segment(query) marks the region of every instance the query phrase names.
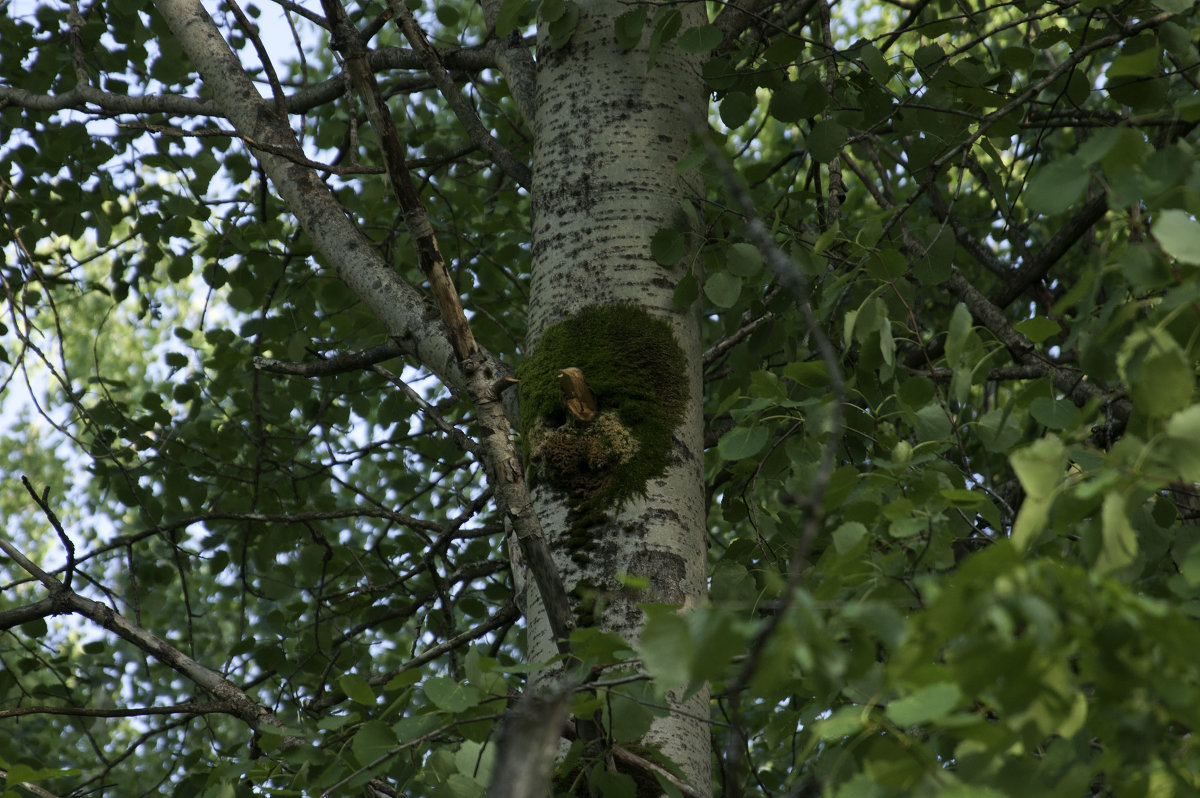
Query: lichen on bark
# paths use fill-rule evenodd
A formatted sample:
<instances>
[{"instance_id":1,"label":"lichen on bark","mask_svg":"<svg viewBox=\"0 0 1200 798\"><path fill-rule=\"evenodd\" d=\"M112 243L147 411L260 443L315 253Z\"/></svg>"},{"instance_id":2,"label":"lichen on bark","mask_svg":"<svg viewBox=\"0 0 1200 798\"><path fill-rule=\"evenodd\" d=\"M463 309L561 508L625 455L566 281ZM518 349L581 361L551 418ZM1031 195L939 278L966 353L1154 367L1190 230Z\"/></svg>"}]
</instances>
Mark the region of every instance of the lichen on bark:
<instances>
[{"instance_id":1,"label":"lichen on bark","mask_svg":"<svg viewBox=\"0 0 1200 798\"><path fill-rule=\"evenodd\" d=\"M663 474L672 461L673 432L682 420L688 389L684 356L669 323L630 303L592 306L545 329L537 346L518 368L523 446L531 482L549 484L566 495L576 520L618 508L629 498L644 494L648 481ZM571 418L563 402L557 376L560 370L573 367L581 370L597 400L598 414L595 420L584 425Z\"/></svg>"}]
</instances>

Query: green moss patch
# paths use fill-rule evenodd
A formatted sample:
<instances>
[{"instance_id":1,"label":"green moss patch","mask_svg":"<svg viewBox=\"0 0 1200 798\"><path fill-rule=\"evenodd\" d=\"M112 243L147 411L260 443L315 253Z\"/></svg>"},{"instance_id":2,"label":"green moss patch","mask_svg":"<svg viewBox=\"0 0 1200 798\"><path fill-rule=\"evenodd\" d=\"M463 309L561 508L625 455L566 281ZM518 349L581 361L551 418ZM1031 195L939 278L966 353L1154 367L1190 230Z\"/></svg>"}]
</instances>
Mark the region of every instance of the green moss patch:
<instances>
[{"instance_id":1,"label":"green moss patch","mask_svg":"<svg viewBox=\"0 0 1200 798\"><path fill-rule=\"evenodd\" d=\"M647 481L664 473L671 462L673 432L682 420L688 391L684 356L669 323L632 304L593 306L546 329L539 345L518 368L523 445L532 481L548 483L571 497L576 515L592 516L644 492ZM595 420L586 424L570 417L563 401L557 373L566 367L579 367L596 398L598 413Z\"/></svg>"}]
</instances>

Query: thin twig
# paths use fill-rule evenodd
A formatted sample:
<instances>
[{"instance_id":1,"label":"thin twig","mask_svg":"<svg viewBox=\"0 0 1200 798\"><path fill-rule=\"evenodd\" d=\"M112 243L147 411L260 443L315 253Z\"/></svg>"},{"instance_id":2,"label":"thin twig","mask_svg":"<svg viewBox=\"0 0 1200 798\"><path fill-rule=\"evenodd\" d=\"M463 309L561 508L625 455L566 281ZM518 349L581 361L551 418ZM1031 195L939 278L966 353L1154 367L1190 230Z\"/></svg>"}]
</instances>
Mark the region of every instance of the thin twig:
<instances>
[{"instance_id":1,"label":"thin twig","mask_svg":"<svg viewBox=\"0 0 1200 798\"><path fill-rule=\"evenodd\" d=\"M830 430L805 506L808 510L800 539L793 554L780 608L770 617L756 636L741 670L727 686L727 692L731 697L731 733L726 755L731 771L735 771L741 758L744 740L738 722L742 692L756 671L766 643L782 621L792 603L808 560L808 556L821 525L824 493L833 470L836 450L841 440L846 388L837 353L815 316L809 300L808 282L803 272L776 243L769 229L758 216L752 199L729 164L707 134L706 126L699 119L693 119L698 138L704 143L711 161L741 208L746 221L748 236L763 254L764 260L782 286L794 296L817 350L828 372L833 405L829 420ZM736 782L725 785L726 795L737 796L738 788Z\"/></svg>"},{"instance_id":2,"label":"thin twig","mask_svg":"<svg viewBox=\"0 0 1200 798\"><path fill-rule=\"evenodd\" d=\"M531 183L531 171L527 164L521 162L486 130L475 111L463 97L453 79L443 64L440 54L430 43L406 4L400 0L390 0L389 5L397 24L416 52L422 56L426 69L458 120L466 130L470 140L521 186L528 189Z\"/></svg>"},{"instance_id":3,"label":"thin twig","mask_svg":"<svg viewBox=\"0 0 1200 798\"><path fill-rule=\"evenodd\" d=\"M26 476L22 474L21 479L23 485L47 518L54 529L66 551L67 559L63 581L66 587L70 589L76 565L74 544L66 533L58 517L48 505L49 487L45 487L41 496L39 496Z\"/></svg>"}]
</instances>

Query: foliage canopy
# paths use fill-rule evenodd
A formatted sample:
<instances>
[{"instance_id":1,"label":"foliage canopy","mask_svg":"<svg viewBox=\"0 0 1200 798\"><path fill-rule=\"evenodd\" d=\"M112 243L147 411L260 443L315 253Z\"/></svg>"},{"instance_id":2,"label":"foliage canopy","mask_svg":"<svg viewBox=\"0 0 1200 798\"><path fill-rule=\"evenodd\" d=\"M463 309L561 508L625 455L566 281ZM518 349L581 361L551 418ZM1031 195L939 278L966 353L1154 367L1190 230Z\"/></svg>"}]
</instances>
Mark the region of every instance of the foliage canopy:
<instances>
[{"instance_id":1,"label":"foliage canopy","mask_svg":"<svg viewBox=\"0 0 1200 798\"><path fill-rule=\"evenodd\" d=\"M636 653L653 682L614 679L576 697L576 711L601 710L614 740L637 740L667 689L712 682L714 769L722 795L1185 796L1200 793L1199 507L1200 212L1198 7L1187 0L812 2L748 0L710 7L710 24L683 29L673 3L632 4L612 32L627 47L649 41L648 81L664 43L705 54L711 125L678 168L703 186L652 244L658 262L689 265L675 302L704 309L711 601L686 615L652 607ZM0 331L6 559L0 561L0 763L10 795L32 782L59 795L351 794L377 778L404 795L480 795L488 781L494 728L527 674L502 525L475 446L476 412L426 371L396 357L353 369L320 366L389 343L381 325L325 263L256 164L253 142L238 137L151 4L95 1L0 4L0 273L8 309ZM522 362L529 290L529 193L466 133L380 3L349 3L350 22L371 34L371 58L477 339L514 368ZM378 137L344 87L323 14L309 4L250 2L213 11L229 44L287 118L347 213L409 283L425 284L414 246L381 175ZM495 53L542 22L547 50L565 48L590 3L562 0L408 2L489 137L524 164L531 135ZM287 748L277 730L250 737L230 702L85 612L53 601L13 551L247 692L303 744ZM579 629L576 648L606 667L635 656L596 630ZM265 361L309 363L308 374L272 373ZM598 774L595 786L617 796L629 783Z\"/></svg>"}]
</instances>

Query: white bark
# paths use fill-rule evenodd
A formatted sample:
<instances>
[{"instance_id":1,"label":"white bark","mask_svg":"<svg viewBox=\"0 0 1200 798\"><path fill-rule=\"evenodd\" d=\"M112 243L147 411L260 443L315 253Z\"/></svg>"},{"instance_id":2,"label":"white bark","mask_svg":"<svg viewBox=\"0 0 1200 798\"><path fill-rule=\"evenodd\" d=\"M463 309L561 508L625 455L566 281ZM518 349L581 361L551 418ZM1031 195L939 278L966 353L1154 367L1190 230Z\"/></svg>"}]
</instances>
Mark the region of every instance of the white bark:
<instances>
[{"instance_id":1,"label":"white bark","mask_svg":"<svg viewBox=\"0 0 1200 798\"><path fill-rule=\"evenodd\" d=\"M421 293L403 281L380 256L312 169L297 162L305 157L293 132L262 97L199 0L159 0L156 6L185 53L198 70L222 113L242 136L272 148L271 152L259 150L255 153L288 208L295 214L329 265L381 322L405 354L413 355L448 384L460 388L467 383L443 326L426 305ZM489 356L481 366L499 375L503 368ZM291 153L291 159L276 153Z\"/></svg>"},{"instance_id":2,"label":"white bark","mask_svg":"<svg viewBox=\"0 0 1200 798\"><path fill-rule=\"evenodd\" d=\"M547 327L588 306L629 301L670 322L686 358L690 393L684 422L675 432L673 464L664 476L651 482L644 498L628 502L595 531L595 547L583 570L559 550L556 557L568 590L581 579L617 591L616 573L646 576L652 585L640 599L692 606L706 596L700 345L697 318L674 311L673 292L681 271L665 269L654 261L649 248L653 234L678 218L681 198L691 194L674 165L688 150L688 108L698 114L704 99L698 59L669 44L660 50L655 68L647 74L649 28L640 47L622 53L614 34L613 19L631 6L614 0L578 0L579 24L566 47L550 51L544 31L539 38L533 186L533 271L528 340L531 350ZM699 793L711 792L707 690L677 708L683 710L657 723L648 740L677 762ZM535 503L549 540L561 539L567 525L565 504L550 488L535 491ZM644 618L631 601L613 601L604 614L603 626L636 641ZM530 659L543 660L554 654L554 642L541 618L536 595L529 595ZM686 18L682 29L704 23L703 3L679 5Z\"/></svg>"}]
</instances>

